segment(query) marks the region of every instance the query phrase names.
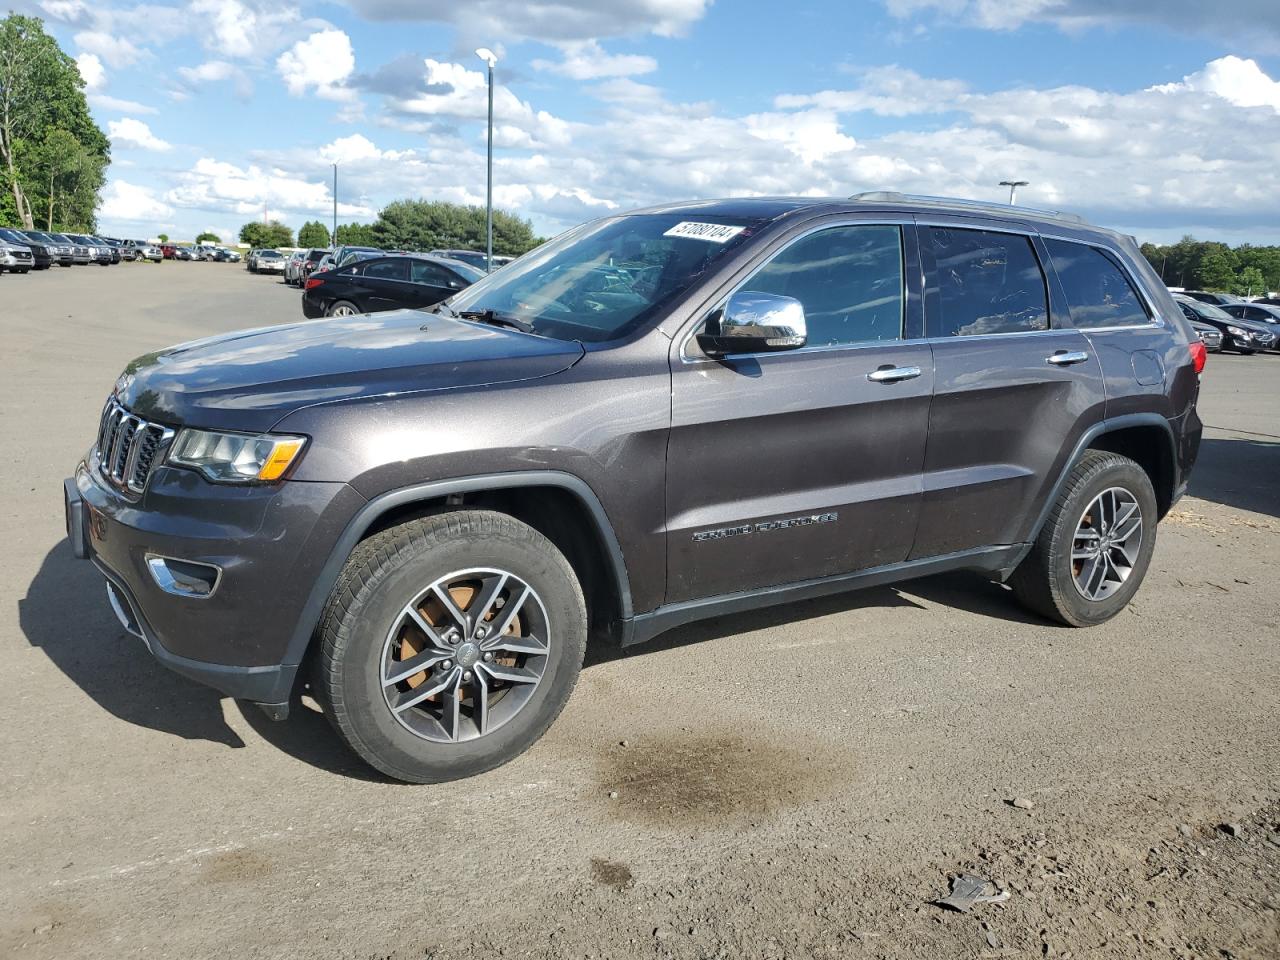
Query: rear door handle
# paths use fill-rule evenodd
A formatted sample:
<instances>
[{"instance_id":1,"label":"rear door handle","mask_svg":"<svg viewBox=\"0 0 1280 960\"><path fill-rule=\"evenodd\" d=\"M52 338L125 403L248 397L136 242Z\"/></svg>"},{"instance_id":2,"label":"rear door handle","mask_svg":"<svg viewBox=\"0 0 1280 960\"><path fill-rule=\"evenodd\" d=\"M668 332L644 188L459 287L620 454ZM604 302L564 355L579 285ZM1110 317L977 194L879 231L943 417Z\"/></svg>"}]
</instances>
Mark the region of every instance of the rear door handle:
<instances>
[{"instance_id":1,"label":"rear door handle","mask_svg":"<svg viewBox=\"0 0 1280 960\"><path fill-rule=\"evenodd\" d=\"M922 373L921 368L912 366L880 369L867 374L868 381L881 383L889 383L903 381L919 377Z\"/></svg>"},{"instance_id":2,"label":"rear door handle","mask_svg":"<svg viewBox=\"0 0 1280 960\"><path fill-rule=\"evenodd\" d=\"M1056 365L1063 366L1071 365L1087 361L1089 358L1089 353L1082 351L1063 351L1054 354L1046 358L1046 362Z\"/></svg>"}]
</instances>

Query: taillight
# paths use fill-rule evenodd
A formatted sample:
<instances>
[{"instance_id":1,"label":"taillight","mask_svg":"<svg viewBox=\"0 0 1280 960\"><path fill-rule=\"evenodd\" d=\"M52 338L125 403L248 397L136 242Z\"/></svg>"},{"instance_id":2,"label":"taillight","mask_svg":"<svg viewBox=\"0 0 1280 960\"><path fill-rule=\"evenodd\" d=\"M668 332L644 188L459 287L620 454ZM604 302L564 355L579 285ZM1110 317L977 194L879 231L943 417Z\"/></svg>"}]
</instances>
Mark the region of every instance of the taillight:
<instances>
[{"instance_id":1,"label":"taillight","mask_svg":"<svg viewBox=\"0 0 1280 960\"><path fill-rule=\"evenodd\" d=\"M1206 366L1207 358L1207 350L1203 342L1198 339L1189 343L1189 348L1196 374L1201 374Z\"/></svg>"},{"instance_id":2,"label":"taillight","mask_svg":"<svg viewBox=\"0 0 1280 960\"><path fill-rule=\"evenodd\" d=\"M324 280L317 277L315 278L308 278L305 282L305 289L309 290L324 284ZM1203 361L1201 361L1200 366L1203 367Z\"/></svg>"}]
</instances>

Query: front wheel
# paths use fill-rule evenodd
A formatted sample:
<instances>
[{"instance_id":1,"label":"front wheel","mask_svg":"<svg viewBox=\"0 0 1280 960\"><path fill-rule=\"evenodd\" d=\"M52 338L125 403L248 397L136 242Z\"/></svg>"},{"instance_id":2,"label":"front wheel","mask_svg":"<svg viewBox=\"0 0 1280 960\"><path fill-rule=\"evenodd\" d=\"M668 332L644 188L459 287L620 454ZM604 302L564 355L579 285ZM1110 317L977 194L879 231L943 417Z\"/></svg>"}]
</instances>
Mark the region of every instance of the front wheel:
<instances>
[{"instance_id":1,"label":"front wheel","mask_svg":"<svg viewBox=\"0 0 1280 960\"><path fill-rule=\"evenodd\" d=\"M360 545L346 564L321 622L318 687L333 725L348 745L371 766L396 779L416 783L442 782L474 775L511 760L532 745L559 715L575 684L585 652L587 620L583 594L572 567L556 547L539 532L510 516L490 511L468 510L429 516L381 532Z\"/></svg>"},{"instance_id":2,"label":"front wheel","mask_svg":"<svg viewBox=\"0 0 1280 960\"><path fill-rule=\"evenodd\" d=\"M1131 459L1106 451L1088 450L1072 470L1034 544L1009 581L1017 598L1032 611L1071 626L1090 626L1103 623L1119 613L1136 593L1147 571L1154 550L1158 510L1154 490L1146 472Z\"/></svg>"}]
</instances>

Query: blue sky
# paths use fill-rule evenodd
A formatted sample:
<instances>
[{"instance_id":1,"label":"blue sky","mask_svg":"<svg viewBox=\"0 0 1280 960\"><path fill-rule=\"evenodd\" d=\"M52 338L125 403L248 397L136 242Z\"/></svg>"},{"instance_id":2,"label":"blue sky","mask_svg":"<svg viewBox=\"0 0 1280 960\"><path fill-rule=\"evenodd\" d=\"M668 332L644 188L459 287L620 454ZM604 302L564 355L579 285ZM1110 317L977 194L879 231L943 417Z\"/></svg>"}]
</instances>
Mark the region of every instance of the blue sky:
<instances>
[{"instance_id":1,"label":"blue sky","mask_svg":"<svg viewBox=\"0 0 1280 960\"><path fill-rule=\"evenodd\" d=\"M330 163L338 161L340 220L372 220L381 205L404 196L483 203L485 87L476 45L498 50L496 201L549 235L587 218L658 201L719 195L785 193L841 195L874 188L1001 200L1001 178L1029 179L1020 202L1071 210L1159 242L1187 233L1234 242L1280 242L1280 81L1280 4L1272 0L1127 0L875 0L871 2L726 0L371 0L293 4L288 0L198 0L139 4L107 0L17 0L16 9L39 16L80 64L95 115L114 143L99 226L108 234L188 237L210 227L228 240L243 222L267 213L292 225L331 217Z\"/></svg>"}]
</instances>

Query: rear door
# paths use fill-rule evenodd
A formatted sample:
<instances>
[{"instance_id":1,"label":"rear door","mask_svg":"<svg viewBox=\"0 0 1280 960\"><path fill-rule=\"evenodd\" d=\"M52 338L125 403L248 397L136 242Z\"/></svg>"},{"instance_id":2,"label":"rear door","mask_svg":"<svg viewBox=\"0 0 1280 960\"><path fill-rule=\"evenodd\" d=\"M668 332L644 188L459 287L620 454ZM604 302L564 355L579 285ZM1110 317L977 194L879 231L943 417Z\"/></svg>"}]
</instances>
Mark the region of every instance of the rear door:
<instances>
[{"instance_id":1,"label":"rear door","mask_svg":"<svg viewBox=\"0 0 1280 960\"><path fill-rule=\"evenodd\" d=\"M668 451L668 603L832 576L900 561L908 555L916 525L928 412L933 380L930 348L920 337L920 289L916 255L901 224L855 222L804 230L772 247L759 267L733 288L786 295L800 301L806 312L809 344L801 349L712 360L702 354L692 336L733 291L727 289L672 346L672 423Z\"/></svg>"},{"instance_id":2,"label":"rear door","mask_svg":"<svg viewBox=\"0 0 1280 960\"><path fill-rule=\"evenodd\" d=\"M350 266L363 293L360 305L366 312L376 312L397 309L412 305L405 302L408 277L408 263L402 258L364 261Z\"/></svg>"},{"instance_id":3,"label":"rear door","mask_svg":"<svg viewBox=\"0 0 1280 960\"><path fill-rule=\"evenodd\" d=\"M1064 303L1052 294L1033 235L1002 224L956 218L917 226L925 280L926 327L932 340L936 375L926 451L919 527L910 557L918 559L1025 541L1030 535L1039 509L1082 433L1103 416L1105 405L1101 368L1092 345L1080 331L1071 328Z\"/></svg>"}]
</instances>

